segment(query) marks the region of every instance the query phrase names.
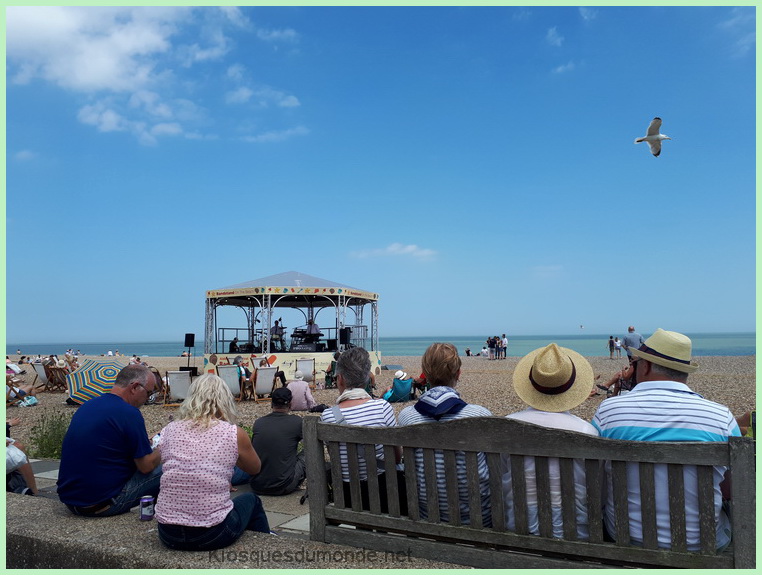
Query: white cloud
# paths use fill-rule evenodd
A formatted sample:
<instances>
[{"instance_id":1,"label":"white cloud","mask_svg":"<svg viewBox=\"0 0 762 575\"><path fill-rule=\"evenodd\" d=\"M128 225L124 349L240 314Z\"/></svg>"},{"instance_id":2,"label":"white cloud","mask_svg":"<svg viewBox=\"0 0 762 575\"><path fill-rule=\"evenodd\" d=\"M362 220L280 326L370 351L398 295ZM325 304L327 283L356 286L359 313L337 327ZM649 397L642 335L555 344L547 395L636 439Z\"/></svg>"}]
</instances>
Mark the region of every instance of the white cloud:
<instances>
[{"instance_id":1,"label":"white cloud","mask_svg":"<svg viewBox=\"0 0 762 575\"><path fill-rule=\"evenodd\" d=\"M243 85L247 70L241 63L225 64L224 59L237 47L230 33L250 34L265 42L297 42L298 34L292 29L274 30L256 29L241 10L235 7L66 7L62 6L30 7L11 6L6 10L6 47L8 84L27 85L34 81L46 82L72 93L86 96L87 104L78 108L77 119L101 132L130 132L143 144L155 146L158 137L182 134L193 139L209 139L198 128L213 125L207 110L194 102L206 89L230 103L246 103L255 97L260 108L295 108L301 105L297 97L270 87L258 88ZM288 131L258 136L263 142L306 132L305 127ZM186 68L221 62L211 74L200 73L189 76ZM236 90L220 93L220 75L238 84Z\"/></svg>"},{"instance_id":2,"label":"white cloud","mask_svg":"<svg viewBox=\"0 0 762 575\"><path fill-rule=\"evenodd\" d=\"M399 243L394 243L384 248L366 250L354 251L349 254L353 257L363 259L373 257L412 257L418 259L429 259L435 256L437 252L434 250L420 247L414 244L406 245Z\"/></svg>"},{"instance_id":3,"label":"white cloud","mask_svg":"<svg viewBox=\"0 0 762 575\"><path fill-rule=\"evenodd\" d=\"M573 71L575 68L575 63L572 61L570 61L566 64L564 64L557 67L552 70L552 72L558 74Z\"/></svg>"},{"instance_id":4,"label":"white cloud","mask_svg":"<svg viewBox=\"0 0 762 575\"><path fill-rule=\"evenodd\" d=\"M579 12L581 16L585 21L589 21L594 19L598 16L598 11L588 7L579 7Z\"/></svg>"},{"instance_id":5,"label":"white cloud","mask_svg":"<svg viewBox=\"0 0 762 575\"><path fill-rule=\"evenodd\" d=\"M14 155L14 159L18 161L29 161L34 159L38 156L36 153L30 150L21 150Z\"/></svg>"},{"instance_id":6,"label":"white cloud","mask_svg":"<svg viewBox=\"0 0 762 575\"><path fill-rule=\"evenodd\" d=\"M305 135L309 133L309 130L303 126L297 126L297 127L289 129L277 131L270 131L251 136L246 136L242 138L243 141L253 143L260 143L281 142L296 136Z\"/></svg>"},{"instance_id":7,"label":"white cloud","mask_svg":"<svg viewBox=\"0 0 762 575\"><path fill-rule=\"evenodd\" d=\"M237 104L248 102L251 98L254 92L250 88L244 87L240 87L235 90L227 92L225 98L226 103Z\"/></svg>"},{"instance_id":8,"label":"white cloud","mask_svg":"<svg viewBox=\"0 0 762 575\"><path fill-rule=\"evenodd\" d=\"M734 7L730 12L730 17L718 23L718 27L731 35L734 39L734 46L733 54L738 57L743 56L753 51L756 43L756 32L755 11L754 7Z\"/></svg>"},{"instance_id":9,"label":"white cloud","mask_svg":"<svg viewBox=\"0 0 762 575\"><path fill-rule=\"evenodd\" d=\"M564 37L559 34L556 27L552 27L547 30L546 36L546 40L550 45L560 47L564 41Z\"/></svg>"}]
</instances>

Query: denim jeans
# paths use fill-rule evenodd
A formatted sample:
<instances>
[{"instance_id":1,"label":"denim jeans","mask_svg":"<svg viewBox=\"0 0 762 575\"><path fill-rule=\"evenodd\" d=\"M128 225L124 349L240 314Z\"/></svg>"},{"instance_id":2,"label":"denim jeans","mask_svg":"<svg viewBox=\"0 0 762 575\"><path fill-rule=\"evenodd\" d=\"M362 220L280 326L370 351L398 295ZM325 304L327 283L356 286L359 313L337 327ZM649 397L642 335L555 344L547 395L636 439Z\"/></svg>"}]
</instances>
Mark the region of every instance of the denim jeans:
<instances>
[{"instance_id":1,"label":"denim jeans","mask_svg":"<svg viewBox=\"0 0 762 575\"><path fill-rule=\"evenodd\" d=\"M195 551L204 551L220 549L228 546L235 542L242 534L246 530L270 533L269 524L260 498L252 493L245 493L233 499L233 508L219 525L208 527L192 527L158 523L158 530L159 537L163 544L172 549Z\"/></svg>"},{"instance_id":2,"label":"denim jeans","mask_svg":"<svg viewBox=\"0 0 762 575\"><path fill-rule=\"evenodd\" d=\"M146 475L138 470L127 482L120 493L113 498L109 508L97 513L90 514L82 513L76 508L70 505L67 505L72 512L77 515L99 517L104 517L122 514L127 512L133 507L138 505L142 496L150 495L156 497L158 496L162 471L161 465Z\"/></svg>"},{"instance_id":3,"label":"denim jeans","mask_svg":"<svg viewBox=\"0 0 762 575\"><path fill-rule=\"evenodd\" d=\"M234 466L233 474L231 480L231 485L238 485L247 484L251 480L252 476L238 467Z\"/></svg>"}]
</instances>

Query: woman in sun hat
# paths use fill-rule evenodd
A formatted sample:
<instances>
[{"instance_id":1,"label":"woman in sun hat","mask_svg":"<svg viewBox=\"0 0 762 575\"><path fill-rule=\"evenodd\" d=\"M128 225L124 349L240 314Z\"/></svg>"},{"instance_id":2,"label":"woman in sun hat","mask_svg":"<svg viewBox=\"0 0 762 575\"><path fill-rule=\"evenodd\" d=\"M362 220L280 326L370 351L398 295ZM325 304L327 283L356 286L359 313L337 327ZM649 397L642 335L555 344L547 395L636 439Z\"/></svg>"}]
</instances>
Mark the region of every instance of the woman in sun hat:
<instances>
[{"instance_id":1,"label":"woman in sun hat","mask_svg":"<svg viewBox=\"0 0 762 575\"><path fill-rule=\"evenodd\" d=\"M395 372L394 379L391 386L384 392L382 398L390 403L395 402L406 402L415 399L414 383L414 379L409 377L407 373L400 370Z\"/></svg>"},{"instance_id":2,"label":"woman in sun hat","mask_svg":"<svg viewBox=\"0 0 762 575\"><path fill-rule=\"evenodd\" d=\"M573 431L598 436L598 432L591 424L568 412L584 402L590 394L594 379L592 367L584 357L570 349L552 343L545 347L534 350L520 360L515 369L513 377L513 386L518 396L529 406L526 410L511 414L506 417L546 427ZM589 532L586 501L586 484L585 469L582 462L574 460L575 503L578 539L586 541L589 537ZM550 458L548 462L550 481L553 537L563 538L560 474L558 458ZM539 519L535 485L536 481L535 462L533 456L524 459L524 468L527 491L528 528L531 534L539 534ZM510 456L503 455L504 476L502 480L506 514L506 524L509 529L515 529L515 523Z\"/></svg>"}]
</instances>

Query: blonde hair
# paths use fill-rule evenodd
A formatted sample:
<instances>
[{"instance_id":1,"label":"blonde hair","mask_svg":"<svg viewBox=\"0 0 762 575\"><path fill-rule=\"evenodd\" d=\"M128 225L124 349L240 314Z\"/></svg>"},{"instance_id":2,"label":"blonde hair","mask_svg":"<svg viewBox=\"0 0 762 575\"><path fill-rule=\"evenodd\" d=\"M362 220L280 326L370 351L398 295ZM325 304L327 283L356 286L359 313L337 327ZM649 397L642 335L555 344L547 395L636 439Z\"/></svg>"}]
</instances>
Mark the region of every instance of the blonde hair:
<instances>
[{"instance_id":1,"label":"blonde hair","mask_svg":"<svg viewBox=\"0 0 762 575\"><path fill-rule=\"evenodd\" d=\"M182 403L178 411L178 419L189 420L200 426L208 428L217 420L222 420L233 424L237 424L237 412L231 391L224 381L216 375L210 373L206 373L197 378L190 386L188 397Z\"/></svg>"},{"instance_id":2,"label":"blonde hair","mask_svg":"<svg viewBox=\"0 0 762 575\"><path fill-rule=\"evenodd\" d=\"M424 354L421 362L422 370L426 378L427 383L432 387L439 386L448 386L452 387L456 384L461 366L461 360L458 354L457 348L452 344L448 343L432 343Z\"/></svg>"}]
</instances>

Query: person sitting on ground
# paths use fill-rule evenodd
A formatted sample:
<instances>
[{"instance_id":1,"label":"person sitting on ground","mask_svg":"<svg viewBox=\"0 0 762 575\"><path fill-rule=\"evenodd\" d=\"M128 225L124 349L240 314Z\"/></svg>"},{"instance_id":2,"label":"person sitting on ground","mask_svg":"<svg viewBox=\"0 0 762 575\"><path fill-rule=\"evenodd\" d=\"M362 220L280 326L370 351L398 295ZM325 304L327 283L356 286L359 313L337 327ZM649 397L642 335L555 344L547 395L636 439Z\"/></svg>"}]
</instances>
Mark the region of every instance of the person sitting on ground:
<instances>
[{"instance_id":1,"label":"person sitting on ground","mask_svg":"<svg viewBox=\"0 0 762 575\"><path fill-rule=\"evenodd\" d=\"M6 491L16 493L28 495L36 495L38 491L35 477L24 446L20 443L7 435L6 440ZM11 423L7 421L7 429L9 429Z\"/></svg>"},{"instance_id":2,"label":"person sitting on ground","mask_svg":"<svg viewBox=\"0 0 762 575\"><path fill-rule=\"evenodd\" d=\"M337 364L337 383L339 394L335 407L322 411L321 421L328 423L339 423L371 427L396 427L397 423L393 408L388 402L381 399L372 399L365 389L369 384L371 369L370 355L363 347L353 347L341 354ZM387 476L384 465L384 451L382 445L376 445L375 457L377 461L378 489L382 514L388 510L386 486ZM339 448L343 492L346 506L351 508L350 475L346 444L341 444ZM358 474L361 490L361 504L363 509L369 509L368 478L366 458L373 455L358 453ZM407 514L404 474L396 473L399 492L400 503L403 515ZM402 452L400 447L395 446L395 464L401 462Z\"/></svg>"},{"instance_id":3,"label":"person sitting on ground","mask_svg":"<svg viewBox=\"0 0 762 575\"><path fill-rule=\"evenodd\" d=\"M385 400L391 403L396 402L406 402L415 399L414 379L409 377L407 373L401 370L395 371L395 376L391 386L386 390L382 397Z\"/></svg>"},{"instance_id":4,"label":"person sitting on ground","mask_svg":"<svg viewBox=\"0 0 762 575\"><path fill-rule=\"evenodd\" d=\"M302 439L302 418L288 413L292 402L292 392L287 388L277 388L272 394L271 413L254 421L251 443L262 461L261 471L251 479L250 484L253 492L258 494L276 496L286 495L297 490L306 477L306 469L304 452L299 450L299 444Z\"/></svg>"},{"instance_id":5,"label":"person sitting on ground","mask_svg":"<svg viewBox=\"0 0 762 575\"><path fill-rule=\"evenodd\" d=\"M594 380L592 367L584 357L570 349L564 348L552 343L545 347L532 351L518 362L513 375L513 387L520 399L530 407L505 417L546 427L573 431L595 436L599 435L594 426L569 412L587 399ZM586 475L583 461L575 459L573 472L575 495L576 527L578 540L589 540ZM553 538L563 538L563 524L561 502L561 478L558 458L550 458L548 462ZM535 457L526 457L524 461L525 483L528 487L526 494L529 534L540 535L537 491L528 486L536 485ZM502 480L506 517L506 525L509 530L515 530L515 510L510 456L502 455L504 473Z\"/></svg>"},{"instance_id":6,"label":"person sitting on ground","mask_svg":"<svg viewBox=\"0 0 762 575\"><path fill-rule=\"evenodd\" d=\"M424 353L421 364L430 389L420 396L416 404L405 408L400 412L399 421L400 426L432 422L443 423L457 419L471 417L492 416L491 412L482 406L466 403L455 389L461 373L461 360L455 346L449 343L433 343ZM459 511L462 524L467 525L471 523L470 518L471 511L467 487L468 483L465 456L461 451L456 457L457 478L459 486ZM492 526L490 503L489 473L484 453L478 453L477 457L480 488L483 526ZM408 472L413 472L413 464L418 481L418 494L421 517L425 519L428 515L427 491L422 449L415 449L415 462L406 462ZM450 514L445 477L442 473L437 479L438 502L441 522L449 522ZM442 453L435 453L437 468L442 469L444 465L444 457Z\"/></svg>"},{"instance_id":7,"label":"person sitting on ground","mask_svg":"<svg viewBox=\"0 0 762 575\"><path fill-rule=\"evenodd\" d=\"M191 384L188 395L178 410L177 418L161 430L159 448L164 471L161 478L161 487L156 506L159 538L164 545L173 549L196 551L206 551L224 548L235 542L246 530L270 533L269 523L260 499L255 493L243 493L231 501L230 488L234 465L252 475L260 472L261 462L245 430L236 425L237 414L234 400L225 382L218 376L208 373L199 377Z\"/></svg>"},{"instance_id":8,"label":"person sitting on ground","mask_svg":"<svg viewBox=\"0 0 762 575\"><path fill-rule=\"evenodd\" d=\"M293 396L290 402L290 409L293 411L308 411L313 408L317 404L312 395L308 383L304 380L304 376L302 372L297 370L294 375L294 379L288 383L287 388Z\"/></svg>"},{"instance_id":9,"label":"person sitting on ground","mask_svg":"<svg viewBox=\"0 0 762 575\"><path fill-rule=\"evenodd\" d=\"M692 341L683 334L658 328L639 348L630 348L635 385L630 393L606 399L598 407L592 422L602 437L639 441L698 441L725 442L731 436L740 436L740 430L730 410L723 405L706 400L687 386L688 376L699 368L691 359ZM670 507L667 464L655 463L654 474L657 542L659 548L671 549L671 529L668 511ZM698 473L695 466L685 466L683 471L685 499L685 531L688 551L699 551L700 518L698 504ZM630 541L641 545L644 540L638 463L627 463L627 492L624 496L628 504ZM731 525L722 505L726 466L715 466L713 471L714 517L717 550L723 550L731 541ZM610 536L616 536L613 481L610 462L606 462L608 492L604 516L604 524Z\"/></svg>"},{"instance_id":10,"label":"person sitting on ground","mask_svg":"<svg viewBox=\"0 0 762 575\"><path fill-rule=\"evenodd\" d=\"M145 422L139 408L144 405L155 389L155 378L149 369L141 365L128 365L119 372L111 391L85 402L74 414L63 441L57 486L59 498L75 515L102 517L125 513L138 504L143 495L158 495L161 472L159 451L152 448L146 432Z\"/></svg>"}]
</instances>

